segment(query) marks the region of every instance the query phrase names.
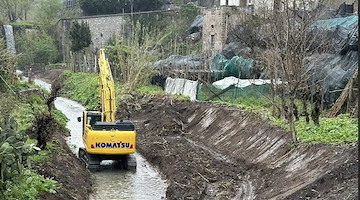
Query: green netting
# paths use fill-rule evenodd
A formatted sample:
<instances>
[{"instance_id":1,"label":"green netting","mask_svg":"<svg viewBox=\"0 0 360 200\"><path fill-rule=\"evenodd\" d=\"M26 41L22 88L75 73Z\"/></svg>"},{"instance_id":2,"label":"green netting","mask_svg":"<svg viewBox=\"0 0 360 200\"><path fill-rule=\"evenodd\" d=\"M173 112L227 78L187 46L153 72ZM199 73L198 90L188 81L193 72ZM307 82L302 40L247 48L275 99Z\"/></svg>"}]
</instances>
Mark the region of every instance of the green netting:
<instances>
[{"instance_id":1,"label":"green netting","mask_svg":"<svg viewBox=\"0 0 360 200\"><path fill-rule=\"evenodd\" d=\"M229 88L224 90L219 89L211 85L199 85L197 96L197 100L205 101L208 100L224 100L224 101L237 99L240 98L264 98L270 96L270 89L268 84L264 84L266 85L251 85L247 87L241 88L230 86L230 90ZM219 95L220 99L218 97L214 97L214 92L216 94L222 93ZM213 97L212 99L209 98ZM225 92L223 93L220 92Z\"/></svg>"},{"instance_id":2,"label":"green netting","mask_svg":"<svg viewBox=\"0 0 360 200\"><path fill-rule=\"evenodd\" d=\"M338 18L323 20L319 20L312 24L312 27L317 27L327 29L336 28L336 26L348 27L356 25L358 22L358 16L350 16L348 17Z\"/></svg>"},{"instance_id":3,"label":"green netting","mask_svg":"<svg viewBox=\"0 0 360 200\"><path fill-rule=\"evenodd\" d=\"M231 59L227 59L222 55L218 53L214 54L211 60L210 68L212 71L212 77L216 79L221 79L225 77L232 76L245 79L247 78L251 78L253 66L253 60L251 59L247 59L240 56L236 56Z\"/></svg>"}]
</instances>

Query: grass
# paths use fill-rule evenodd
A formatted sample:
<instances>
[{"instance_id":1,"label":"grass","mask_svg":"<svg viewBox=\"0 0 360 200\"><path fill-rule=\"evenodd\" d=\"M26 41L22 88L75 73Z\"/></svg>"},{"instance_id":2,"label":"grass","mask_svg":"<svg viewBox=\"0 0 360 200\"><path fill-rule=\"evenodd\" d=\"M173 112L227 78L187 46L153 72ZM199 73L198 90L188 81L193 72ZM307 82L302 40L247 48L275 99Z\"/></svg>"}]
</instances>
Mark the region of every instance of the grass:
<instances>
[{"instance_id":1,"label":"grass","mask_svg":"<svg viewBox=\"0 0 360 200\"><path fill-rule=\"evenodd\" d=\"M161 87L152 85L144 85L146 86L142 86L135 89L135 92L137 92L144 95L163 95L167 94L163 91Z\"/></svg>"},{"instance_id":2,"label":"grass","mask_svg":"<svg viewBox=\"0 0 360 200\"><path fill-rule=\"evenodd\" d=\"M49 141L44 149L40 151L39 150L37 154L31 155L28 158L28 159L35 162L47 162L51 160L51 159L49 156L49 154L54 154L57 150L58 143L57 139L52 139L54 140ZM32 144L36 145L37 143L38 142L34 139L28 139L26 142L26 144Z\"/></svg>"},{"instance_id":3,"label":"grass","mask_svg":"<svg viewBox=\"0 0 360 200\"><path fill-rule=\"evenodd\" d=\"M71 71L67 70L63 72L63 77L64 75L66 79L64 83L64 87L62 89L62 93L64 96L74 100L78 102L88 109L91 110L96 110L98 105L98 97L99 93L98 84L98 77L96 74L86 73L72 73Z\"/></svg>"},{"instance_id":4,"label":"grass","mask_svg":"<svg viewBox=\"0 0 360 200\"><path fill-rule=\"evenodd\" d=\"M357 118L352 117L348 114L342 114L333 118L323 117L326 116L326 112L324 111L322 116L320 116L320 126L316 126L311 122L307 124L305 120L302 116L298 121L295 122L295 127L298 141L302 143L309 144L314 144L318 143L331 144L337 145L340 144L358 142L358 127ZM244 98L230 99L226 99L223 101L212 101L213 103L238 107L245 110L249 112L253 112L259 114L263 119L270 120L271 125L283 128L289 132L289 126L286 122L284 118L274 118L271 114L271 104L267 98L262 98L246 97ZM297 100L295 103L298 105L299 113L303 111L301 105L300 107L301 102Z\"/></svg>"},{"instance_id":5,"label":"grass","mask_svg":"<svg viewBox=\"0 0 360 200\"><path fill-rule=\"evenodd\" d=\"M98 105L98 98L99 94L98 85L98 75L91 73L74 73L67 70L63 72L63 76L66 78L62 92L63 95L80 103L89 110L96 110ZM148 85L144 85L139 87L135 88L135 92L139 93L143 95L167 95L159 86ZM116 101L120 100L122 96L129 92L128 88L124 87L124 86L117 82L115 84L115 93ZM189 98L181 95L170 95L178 99L185 100L189 100Z\"/></svg>"}]
</instances>

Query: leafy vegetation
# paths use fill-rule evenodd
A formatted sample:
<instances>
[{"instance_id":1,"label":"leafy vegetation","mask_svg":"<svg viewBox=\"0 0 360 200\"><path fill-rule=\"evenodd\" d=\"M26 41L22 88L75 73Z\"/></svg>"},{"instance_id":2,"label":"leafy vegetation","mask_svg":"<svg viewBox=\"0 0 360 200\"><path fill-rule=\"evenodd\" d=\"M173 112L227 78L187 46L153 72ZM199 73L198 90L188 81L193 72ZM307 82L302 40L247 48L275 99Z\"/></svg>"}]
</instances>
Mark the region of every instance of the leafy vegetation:
<instances>
[{"instance_id":1,"label":"leafy vegetation","mask_svg":"<svg viewBox=\"0 0 360 200\"><path fill-rule=\"evenodd\" d=\"M56 193L56 181L50 178L45 178L42 176L35 173L34 171L27 169L24 173L19 176L17 176L10 180L7 180L3 191L0 197L1 200L16 199L36 200L37 195L44 192L49 193Z\"/></svg>"},{"instance_id":2,"label":"leafy vegetation","mask_svg":"<svg viewBox=\"0 0 360 200\"><path fill-rule=\"evenodd\" d=\"M193 53L200 53L201 45L200 43L195 44L191 44L187 38L190 33L188 29L189 26L196 16L200 14L199 9L193 4L189 3L182 3L178 12L160 13L153 13L146 15L142 15L134 16L133 20L134 26L138 23L140 24L140 32L146 31L151 35L161 35L162 37L157 40L158 46L161 50L160 59L167 57L172 54L187 55Z\"/></svg>"},{"instance_id":3,"label":"leafy vegetation","mask_svg":"<svg viewBox=\"0 0 360 200\"><path fill-rule=\"evenodd\" d=\"M9 51L6 50L4 40L0 38L0 87L0 92L4 92L10 89L10 83L14 80L16 76L15 73L15 69L16 57L11 56L9 52Z\"/></svg>"},{"instance_id":4,"label":"leafy vegetation","mask_svg":"<svg viewBox=\"0 0 360 200\"><path fill-rule=\"evenodd\" d=\"M63 95L66 97L73 99L77 101L88 109L91 110L97 110L98 106L98 97L99 93L98 84L98 78L96 74L84 73L72 73L71 71L65 70L62 75L65 79L64 86L62 90Z\"/></svg>"},{"instance_id":5,"label":"leafy vegetation","mask_svg":"<svg viewBox=\"0 0 360 200\"><path fill-rule=\"evenodd\" d=\"M320 127L311 122L307 123L303 117L300 117L300 119L295 121L295 127L297 131L297 138L299 142L310 144L320 143L331 144L338 144L354 142L358 141L358 128L357 119L347 114L343 114L338 116L334 118L323 117L326 113L320 117ZM283 118L277 118L272 116L271 112L271 108L272 104L267 98L255 98L247 97L245 98L238 98L234 100L224 101L218 101L220 100L213 101L213 103L239 107L250 112L254 112L258 114L263 118L271 121L271 125L281 127L288 131L290 130L288 122ZM295 103L300 105L300 100Z\"/></svg>"},{"instance_id":6,"label":"leafy vegetation","mask_svg":"<svg viewBox=\"0 0 360 200\"><path fill-rule=\"evenodd\" d=\"M56 41L48 34L44 31L37 31L26 34L27 35L21 34L16 34L15 36L16 44L16 48L19 54L19 64L21 68L27 65L37 63L35 64L46 65L50 63L56 62L59 53L55 43Z\"/></svg>"},{"instance_id":7,"label":"leafy vegetation","mask_svg":"<svg viewBox=\"0 0 360 200\"><path fill-rule=\"evenodd\" d=\"M43 162L47 162L51 160L52 159L48 156L51 154L56 152L57 148L55 147L56 141L56 139L52 139L51 143L48 143L44 149L40 151L39 150L36 154L30 155L28 157L29 160L32 161L40 163ZM36 144L37 142L37 140L33 139L28 139L26 142L26 144Z\"/></svg>"},{"instance_id":8,"label":"leafy vegetation","mask_svg":"<svg viewBox=\"0 0 360 200\"><path fill-rule=\"evenodd\" d=\"M27 14L30 9L31 5L33 4L34 0L10 0L12 1L6 0L0 0L0 14L7 20L11 22L15 22L19 19L26 20Z\"/></svg>"},{"instance_id":9,"label":"leafy vegetation","mask_svg":"<svg viewBox=\"0 0 360 200\"><path fill-rule=\"evenodd\" d=\"M55 141L51 140L43 151L34 151L37 144L37 140L30 140L25 133L32 125L32 123L35 118L35 114L47 111L47 107L44 103L43 97L33 94L25 98L15 97L15 94L8 91L1 93L0 99L1 106L0 111L0 167L1 171L0 190L0 200L5 199L36 199L37 195L44 192L51 193L56 193L56 182L50 178L45 178L37 174L30 167L32 162L47 162L51 160L49 154L55 151L54 145ZM15 82L10 85L11 90L16 93L23 89L33 88L34 86L21 82ZM66 117L57 111L53 111L56 120L61 121L62 127L65 127Z\"/></svg>"},{"instance_id":10,"label":"leafy vegetation","mask_svg":"<svg viewBox=\"0 0 360 200\"><path fill-rule=\"evenodd\" d=\"M164 95L166 94L162 89L161 87L152 85L145 85L141 86L137 88L136 87L134 91L140 93L140 94L149 95L156 95L160 94Z\"/></svg>"},{"instance_id":11,"label":"leafy vegetation","mask_svg":"<svg viewBox=\"0 0 360 200\"><path fill-rule=\"evenodd\" d=\"M37 0L38 2L36 5L36 9L35 14L36 22L42 25L47 32L51 35L56 36L56 26L57 22L60 17L60 12L63 6L61 2L57 0Z\"/></svg>"},{"instance_id":12,"label":"leafy vegetation","mask_svg":"<svg viewBox=\"0 0 360 200\"><path fill-rule=\"evenodd\" d=\"M135 28L137 30L133 33L132 40L125 42L120 38L115 39L114 43L108 46L107 47L106 55L109 57L109 62L112 64L111 67L113 71L116 70L120 71L120 81L127 89L131 90L141 85L145 85L149 84L152 77L155 71L152 65L158 58L158 53L156 49L157 43L159 37L151 35L145 31L141 31L139 22Z\"/></svg>"},{"instance_id":13,"label":"leafy vegetation","mask_svg":"<svg viewBox=\"0 0 360 200\"><path fill-rule=\"evenodd\" d=\"M297 136L299 141L301 142L313 144L315 143L338 144L356 142L358 139L358 128L357 119L346 114L342 114L334 118L320 117L320 126L316 126L315 124L311 123L306 123L303 117L299 119L301 120L295 121L295 127L297 131ZM273 120L272 125L279 126L289 130L289 126L284 120L272 118Z\"/></svg>"},{"instance_id":14,"label":"leafy vegetation","mask_svg":"<svg viewBox=\"0 0 360 200\"><path fill-rule=\"evenodd\" d=\"M25 167L30 165L29 160L26 158L30 155L35 153L35 150L32 144L25 143L27 136L22 131L18 131L16 121L11 117L3 120L3 122L0 126L0 161L1 165L0 169L1 173L0 180L0 198L7 199L35 199L38 194L42 192L47 192L54 193L56 188L56 182L50 179L46 179Z\"/></svg>"},{"instance_id":15,"label":"leafy vegetation","mask_svg":"<svg viewBox=\"0 0 360 200\"><path fill-rule=\"evenodd\" d=\"M18 60L19 69L24 69L25 66L32 64L46 65L50 63L56 62L61 59L58 48L58 38L56 25L60 16L60 11L62 7L62 3L57 0L38 0L36 4L34 4L34 0L17 0L11 1L5 0L6 10L13 10L19 14L17 18L23 20L9 20L14 28L15 45L19 59ZM37 22L32 22L26 21L26 15L29 10L33 10L32 16ZM0 10L1 12L1 5ZM25 30L30 29L32 30Z\"/></svg>"},{"instance_id":16,"label":"leafy vegetation","mask_svg":"<svg viewBox=\"0 0 360 200\"><path fill-rule=\"evenodd\" d=\"M38 29L40 25L39 23L35 22L24 21L20 21L18 22L13 22L8 24L12 26L13 26L14 31L16 32L20 31L24 31L26 29Z\"/></svg>"}]
</instances>

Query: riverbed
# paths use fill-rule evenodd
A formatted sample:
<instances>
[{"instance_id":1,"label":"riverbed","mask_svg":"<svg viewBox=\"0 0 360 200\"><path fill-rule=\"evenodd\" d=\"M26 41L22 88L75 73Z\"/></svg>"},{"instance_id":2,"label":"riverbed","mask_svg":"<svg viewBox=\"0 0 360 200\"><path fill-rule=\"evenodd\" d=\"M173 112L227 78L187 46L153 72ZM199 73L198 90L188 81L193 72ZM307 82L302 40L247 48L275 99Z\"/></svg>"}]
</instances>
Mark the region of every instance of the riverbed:
<instances>
[{"instance_id":1,"label":"riverbed","mask_svg":"<svg viewBox=\"0 0 360 200\"><path fill-rule=\"evenodd\" d=\"M163 179L156 169L149 164L139 153L134 153L137 161L137 170L134 172L121 170L111 161L103 161L101 164L101 168L99 172L92 173L94 180L93 193L90 197L91 200L103 199L112 200L122 199L135 200L141 199L142 200L148 200L165 199L167 185L165 179ZM81 117L82 113L85 109L83 106L76 102L66 98L61 97L57 97L54 103L57 110L59 110L69 119L66 126L70 131L70 135L68 138L68 144L75 155L77 154L79 147L83 147L82 138L82 125L77 121L77 117ZM34 82L49 92L51 89L51 85L35 78Z\"/></svg>"}]
</instances>

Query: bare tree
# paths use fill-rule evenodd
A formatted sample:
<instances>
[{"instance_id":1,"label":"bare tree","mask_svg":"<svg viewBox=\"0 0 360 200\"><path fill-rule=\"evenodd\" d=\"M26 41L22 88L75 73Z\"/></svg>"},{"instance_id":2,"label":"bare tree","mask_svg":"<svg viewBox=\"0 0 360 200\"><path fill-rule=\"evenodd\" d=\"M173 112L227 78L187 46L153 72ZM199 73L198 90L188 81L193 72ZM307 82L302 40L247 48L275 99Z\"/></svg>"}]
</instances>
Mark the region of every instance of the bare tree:
<instances>
[{"instance_id":1,"label":"bare tree","mask_svg":"<svg viewBox=\"0 0 360 200\"><path fill-rule=\"evenodd\" d=\"M317 10L308 10L310 6L305 1L301 2L294 0L290 1L281 1L282 10L277 10L269 15L268 23L262 27L265 36L266 48L265 53L261 56L268 69L271 80L280 80L284 83L278 86L272 81L273 104L276 102L275 93L280 92L281 102L281 106L284 115L288 121L294 142L297 142L296 132L294 122L294 117L298 118L297 109L295 105L295 99L300 96L306 96L305 94L309 93L307 81L309 77L309 73L304 73L305 58L314 53L319 53L327 50L329 45L325 38L326 36L317 31L311 26L317 18ZM312 116L318 119L320 112L316 112L320 108L313 108ZM303 104L306 110L306 102ZM313 105L319 105L317 102Z\"/></svg>"}]
</instances>

